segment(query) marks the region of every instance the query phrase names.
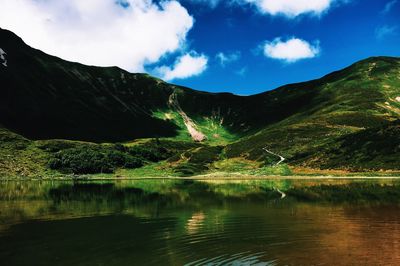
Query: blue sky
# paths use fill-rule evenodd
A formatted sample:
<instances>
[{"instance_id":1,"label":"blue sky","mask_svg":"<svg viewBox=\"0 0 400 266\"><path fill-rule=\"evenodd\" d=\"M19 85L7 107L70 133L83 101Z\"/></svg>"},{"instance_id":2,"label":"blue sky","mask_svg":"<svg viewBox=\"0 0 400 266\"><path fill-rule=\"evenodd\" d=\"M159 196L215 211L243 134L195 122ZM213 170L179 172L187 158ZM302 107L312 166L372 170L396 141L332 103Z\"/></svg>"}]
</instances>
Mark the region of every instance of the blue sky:
<instances>
[{"instance_id":1,"label":"blue sky","mask_svg":"<svg viewBox=\"0 0 400 266\"><path fill-rule=\"evenodd\" d=\"M242 96L270 90L282 85L317 78L368 57L381 55L400 56L400 0L179 0L66 0L48 1L26 0L1 0L2 14L0 18L0 27L11 30L24 39L29 45L65 59L90 65L107 66L118 66L131 72L146 72L176 84L211 92L231 92Z\"/></svg>"},{"instance_id":2,"label":"blue sky","mask_svg":"<svg viewBox=\"0 0 400 266\"><path fill-rule=\"evenodd\" d=\"M376 0L359 0L346 3L338 4L319 16L304 14L292 19L282 15L276 16L255 12L253 7L249 6L245 7L229 6L221 3L214 9L208 7L203 4L192 4L187 1L182 3L196 19L194 26L188 36L192 48L197 51L209 55L209 61L207 70L198 76L182 80L174 80L175 83L206 91L227 91L239 94L252 94L275 88L281 85L317 78L367 57L381 55L400 56L400 2ZM314 58L304 59L289 63L267 57L257 48L267 40L272 40L277 37L288 38L293 36L310 42L319 42L320 52ZM227 54L240 51L240 59L221 66L215 56L219 51ZM386 6L390 2L394 3L389 10L384 11Z\"/></svg>"}]
</instances>

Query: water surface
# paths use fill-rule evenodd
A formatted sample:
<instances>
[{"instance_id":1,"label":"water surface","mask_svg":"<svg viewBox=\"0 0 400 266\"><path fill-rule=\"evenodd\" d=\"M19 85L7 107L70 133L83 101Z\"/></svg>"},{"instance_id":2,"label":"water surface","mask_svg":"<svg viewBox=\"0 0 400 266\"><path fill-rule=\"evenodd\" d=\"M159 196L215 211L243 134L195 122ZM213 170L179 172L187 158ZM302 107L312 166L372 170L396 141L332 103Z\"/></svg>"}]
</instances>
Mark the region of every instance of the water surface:
<instances>
[{"instance_id":1,"label":"water surface","mask_svg":"<svg viewBox=\"0 0 400 266\"><path fill-rule=\"evenodd\" d=\"M0 183L0 260L2 265L400 265L400 183L395 180L302 180L202 181L166 180L144 180L107 182L11 181Z\"/></svg>"}]
</instances>

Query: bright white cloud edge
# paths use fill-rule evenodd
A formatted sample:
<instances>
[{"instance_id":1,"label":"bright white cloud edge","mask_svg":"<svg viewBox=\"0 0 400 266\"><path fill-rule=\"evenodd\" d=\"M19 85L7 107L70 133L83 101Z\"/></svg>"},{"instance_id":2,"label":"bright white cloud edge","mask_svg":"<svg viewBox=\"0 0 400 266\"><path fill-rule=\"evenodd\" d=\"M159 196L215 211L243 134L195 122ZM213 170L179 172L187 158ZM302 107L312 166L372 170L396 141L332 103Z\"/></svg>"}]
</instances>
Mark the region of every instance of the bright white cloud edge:
<instances>
[{"instance_id":1,"label":"bright white cloud edge","mask_svg":"<svg viewBox=\"0 0 400 266\"><path fill-rule=\"evenodd\" d=\"M0 27L8 29L14 32L24 39L29 45L65 59L91 65L104 66L118 66L131 72L142 72L146 64L154 63L167 54L178 51L185 45L187 32L193 27L193 19L186 10L179 2L172 0L163 1L159 4L155 4L152 0L122 0L130 6L125 8L117 4L115 0L66 0L48 1L26 0L1 0L1 6Z\"/></svg>"},{"instance_id":2,"label":"bright white cloud edge","mask_svg":"<svg viewBox=\"0 0 400 266\"><path fill-rule=\"evenodd\" d=\"M298 16L304 14L320 15L325 12L336 2L346 2L350 0L230 0L225 2L226 3L232 6L237 5L244 5L249 4L257 8L260 13L272 15L283 15L290 18L293 18ZM214 8L223 1L221 0L189 0L194 3L207 4L210 8Z\"/></svg>"},{"instance_id":3,"label":"bright white cloud edge","mask_svg":"<svg viewBox=\"0 0 400 266\"><path fill-rule=\"evenodd\" d=\"M194 76L200 75L202 73L207 69L208 59L205 55L201 54L200 55L192 51L185 54L178 58L177 59L172 67L168 66L164 66L158 67L155 71L161 78L167 81L171 81L171 80L188 78Z\"/></svg>"},{"instance_id":4,"label":"bright white cloud edge","mask_svg":"<svg viewBox=\"0 0 400 266\"><path fill-rule=\"evenodd\" d=\"M317 41L315 45L313 45L304 40L297 38L293 37L283 42L281 38L277 38L270 42L266 42L263 47L264 55L267 57L275 59L284 61L288 63L293 63L299 60L304 59L312 58L317 56L321 52Z\"/></svg>"},{"instance_id":5,"label":"bright white cloud edge","mask_svg":"<svg viewBox=\"0 0 400 266\"><path fill-rule=\"evenodd\" d=\"M329 9L331 5L335 0L242 0L256 5L259 10L263 13L267 13L273 15L284 15L290 17L295 17L305 13L310 13L318 15Z\"/></svg>"}]
</instances>

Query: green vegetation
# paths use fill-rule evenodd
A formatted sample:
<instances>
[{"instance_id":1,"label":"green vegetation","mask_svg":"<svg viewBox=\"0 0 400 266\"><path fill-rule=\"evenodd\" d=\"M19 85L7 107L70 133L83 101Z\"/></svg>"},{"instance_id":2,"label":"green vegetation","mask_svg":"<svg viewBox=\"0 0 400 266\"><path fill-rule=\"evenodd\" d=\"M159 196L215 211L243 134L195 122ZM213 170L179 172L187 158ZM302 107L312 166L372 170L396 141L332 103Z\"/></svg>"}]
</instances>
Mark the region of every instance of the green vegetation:
<instances>
[{"instance_id":1,"label":"green vegetation","mask_svg":"<svg viewBox=\"0 0 400 266\"><path fill-rule=\"evenodd\" d=\"M207 139L203 142L210 145L225 145L228 143L238 140L238 136L229 131L227 128L222 125L224 119L212 113L210 117L198 117L194 116L190 118L197 124L197 129L205 135ZM164 112L162 111L153 112L153 116L157 118L172 122L178 127L177 135L173 139L184 141L191 141L191 137L187 130L183 120L179 113L173 110L168 110Z\"/></svg>"},{"instance_id":2,"label":"green vegetation","mask_svg":"<svg viewBox=\"0 0 400 266\"><path fill-rule=\"evenodd\" d=\"M366 129L352 134L347 135L337 140L335 144L323 154L323 160L325 161L322 167L336 169L346 169L350 171L357 172L365 170L373 170L377 171L382 170L399 169L400 141L400 120L395 121L379 127Z\"/></svg>"},{"instance_id":3,"label":"green vegetation","mask_svg":"<svg viewBox=\"0 0 400 266\"><path fill-rule=\"evenodd\" d=\"M390 57L375 57L364 60L316 80L288 85L261 94L244 97L226 93L206 93L169 84L145 74L133 74L114 67L110 68L91 67L69 62L47 55L24 44L19 38L9 31L0 30L0 40L4 49L19 56L14 58L13 67L0 70L0 78L3 82L0 98L0 176L5 177L50 177L74 174L100 174L105 177L146 175L155 176L187 176L220 172L250 175L288 175L296 173L296 169L309 169L308 174L339 171L343 174L374 172L379 171L392 175L400 172L400 75L400 59ZM188 120L193 123L192 128L204 135L206 139L200 143L192 140L187 127ZM276 165L283 156L285 162Z\"/></svg>"},{"instance_id":4,"label":"green vegetation","mask_svg":"<svg viewBox=\"0 0 400 266\"><path fill-rule=\"evenodd\" d=\"M51 169L60 170L66 172L71 172L75 174L112 173L116 167L132 168L137 168L143 166L144 162L142 157L136 156L132 156L115 148L107 148L99 146L93 146L91 145L86 147L72 148L60 151L54 155L54 158L50 159L49 166Z\"/></svg>"},{"instance_id":5,"label":"green vegetation","mask_svg":"<svg viewBox=\"0 0 400 266\"><path fill-rule=\"evenodd\" d=\"M399 123L394 121L398 120L400 116L398 108L400 92L400 79L397 73L400 68L400 61L395 58L378 57L365 60L357 63L343 70L336 72L314 81L290 85L277 89L274 93L279 101L292 97L301 99L304 95L308 95L310 101L304 104L302 109L287 118L263 128L262 130L227 146L226 153L229 158L244 156L249 159L258 161L262 160L277 161L276 157L264 153L262 148L266 146L270 150L283 156L290 165L295 166L323 169L337 169L349 171L399 170L400 164L400 157L396 156L399 139Z\"/></svg>"},{"instance_id":6,"label":"green vegetation","mask_svg":"<svg viewBox=\"0 0 400 266\"><path fill-rule=\"evenodd\" d=\"M82 174L112 173L118 168L124 168L128 169L139 168L149 163L155 163L164 160L189 147L193 146L192 144L178 143L172 143L169 141L151 140L140 145L126 146L119 144L106 144L102 145L87 143L66 143L58 141L50 141L41 144L41 148L50 152L53 155L48 164L51 169L58 170L65 173Z\"/></svg>"},{"instance_id":7,"label":"green vegetation","mask_svg":"<svg viewBox=\"0 0 400 266\"><path fill-rule=\"evenodd\" d=\"M217 160L222 149L222 147L216 146L205 146L190 150L189 150L181 154L180 159L178 165L174 167L174 171L183 176L187 176L199 174L209 169L210 164ZM172 161L175 158L171 158Z\"/></svg>"},{"instance_id":8,"label":"green vegetation","mask_svg":"<svg viewBox=\"0 0 400 266\"><path fill-rule=\"evenodd\" d=\"M23 178L28 177L53 176L57 174L46 167L46 165L49 159L48 155L40 149L31 141L5 129L0 127L0 176L3 178L12 178L19 177Z\"/></svg>"}]
</instances>

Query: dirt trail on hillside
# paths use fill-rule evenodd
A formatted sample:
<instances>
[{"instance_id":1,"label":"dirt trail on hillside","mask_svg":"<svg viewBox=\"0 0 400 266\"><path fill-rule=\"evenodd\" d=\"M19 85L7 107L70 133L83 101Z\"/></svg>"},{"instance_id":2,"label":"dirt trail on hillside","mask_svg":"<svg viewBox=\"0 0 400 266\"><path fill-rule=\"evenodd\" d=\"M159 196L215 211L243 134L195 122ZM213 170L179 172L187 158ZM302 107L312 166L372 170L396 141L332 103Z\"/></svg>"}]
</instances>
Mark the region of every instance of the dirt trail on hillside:
<instances>
[{"instance_id":1,"label":"dirt trail on hillside","mask_svg":"<svg viewBox=\"0 0 400 266\"><path fill-rule=\"evenodd\" d=\"M269 153L280 158L280 159L281 160L274 165L278 165L287 159L284 158L284 157L271 151L266 148L268 147L263 147L265 148L261 148L268 153Z\"/></svg>"},{"instance_id":2,"label":"dirt trail on hillside","mask_svg":"<svg viewBox=\"0 0 400 266\"><path fill-rule=\"evenodd\" d=\"M175 90L170 96L168 101L169 105L177 111L182 118L187 129L193 140L200 142L206 139L206 137L203 133L198 130L196 125L193 121L182 109L179 104L176 92Z\"/></svg>"}]
</instances>

